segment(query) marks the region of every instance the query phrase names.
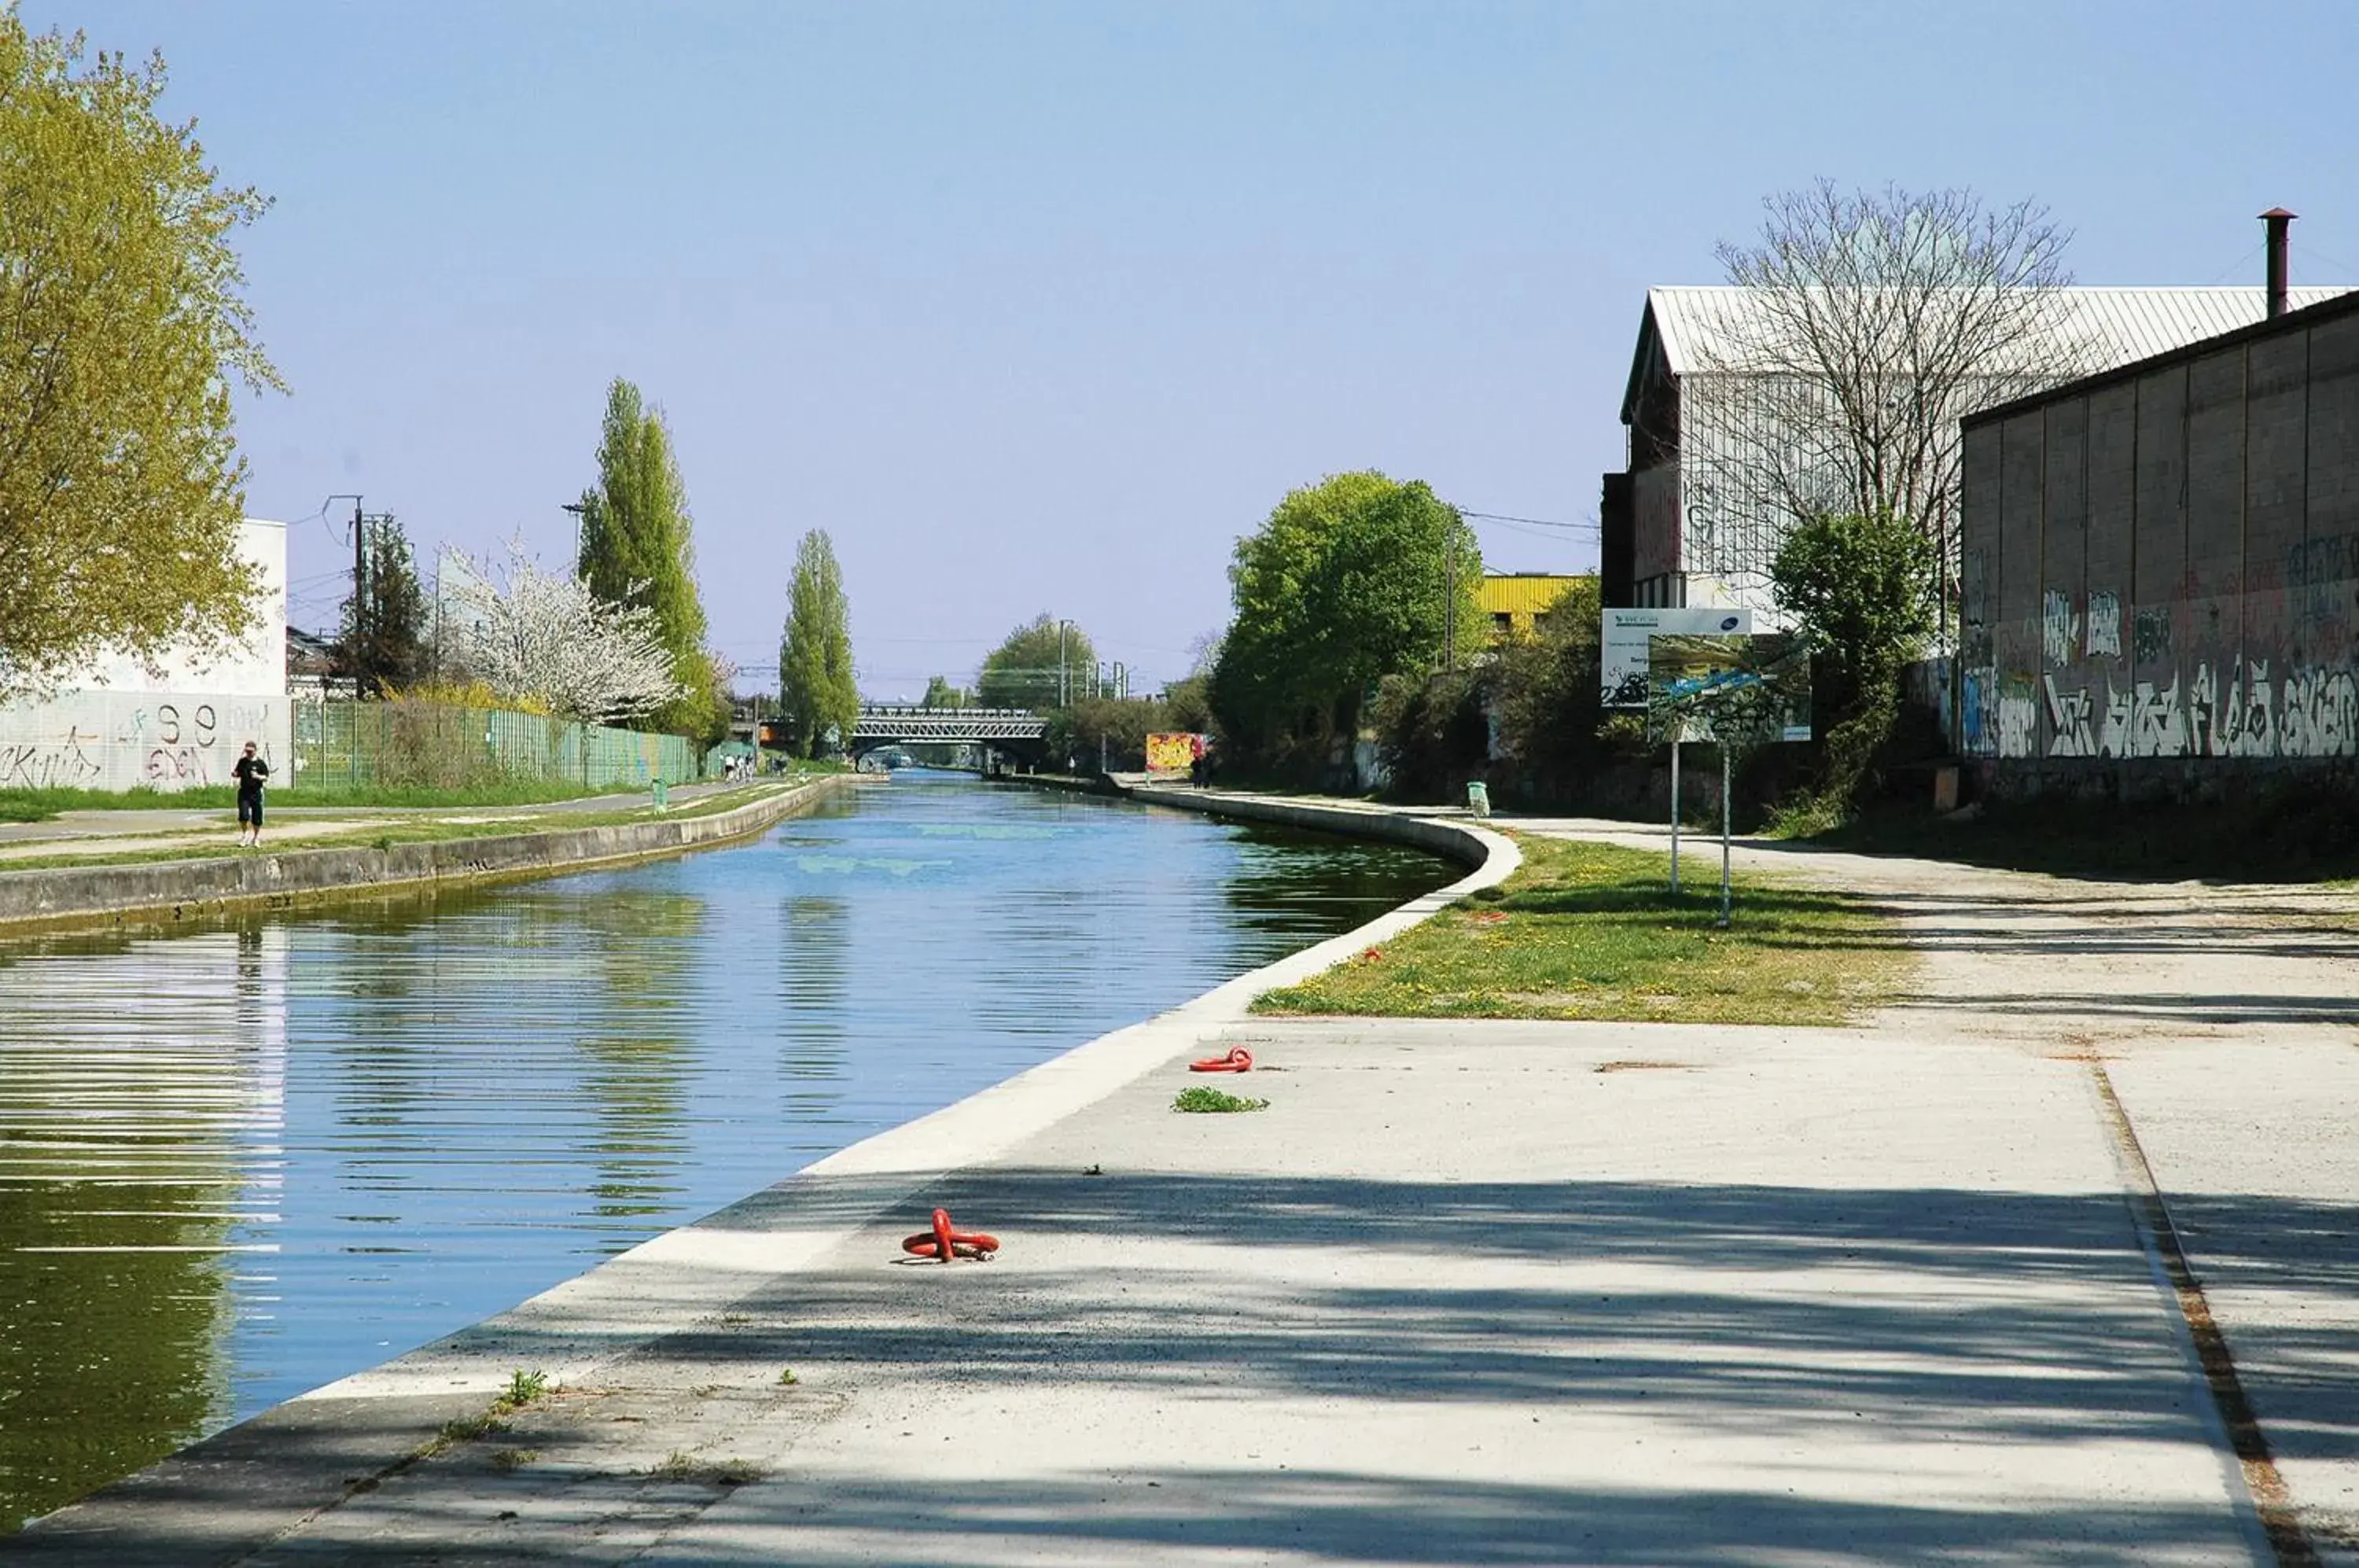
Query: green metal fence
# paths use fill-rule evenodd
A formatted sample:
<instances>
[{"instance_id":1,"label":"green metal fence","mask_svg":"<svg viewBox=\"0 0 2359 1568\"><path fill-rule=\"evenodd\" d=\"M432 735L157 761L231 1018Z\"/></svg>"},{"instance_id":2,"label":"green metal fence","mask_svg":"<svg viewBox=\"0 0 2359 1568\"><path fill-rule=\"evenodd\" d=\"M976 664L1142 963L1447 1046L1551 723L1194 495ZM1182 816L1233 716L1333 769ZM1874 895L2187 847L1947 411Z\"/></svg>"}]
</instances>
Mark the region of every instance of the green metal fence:
<instances>
[{"instance_id":1,"label":"green metal fence","mask_svg":"<svg viewBox=\"0 0 2359 1568\"><path fill-rule=\"evenodd\" d=\"M288 782L298 787L413 786L451 789L511 780L567 780L593 789L617 784L674 783L695 779L701 772L701 750L684 737L582 724L520 712L414 701L297 702L292 709L293 771Z\"/></svg>"}]
</instances>

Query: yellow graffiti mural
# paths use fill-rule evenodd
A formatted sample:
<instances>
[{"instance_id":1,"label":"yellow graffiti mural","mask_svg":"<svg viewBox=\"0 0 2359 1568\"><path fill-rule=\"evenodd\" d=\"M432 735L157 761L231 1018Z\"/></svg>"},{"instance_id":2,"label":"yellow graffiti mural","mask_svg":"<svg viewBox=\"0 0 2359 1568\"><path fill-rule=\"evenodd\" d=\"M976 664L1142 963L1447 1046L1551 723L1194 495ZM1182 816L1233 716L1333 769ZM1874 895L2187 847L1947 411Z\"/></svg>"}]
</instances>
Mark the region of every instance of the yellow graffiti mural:
<instances>
[{"instance_id":1,"label":"yellow graffiti mural","mask_svg":"<svg viewBox=\"0 0 2359 1568\"><path fill-rule=\"evenodd\" d=\"M1162 733L1148 735L1146 739L1146 762L1149 772L1187 772L1204 752L1204 736L1191 733Z\"/></svg>"}]
</instances>

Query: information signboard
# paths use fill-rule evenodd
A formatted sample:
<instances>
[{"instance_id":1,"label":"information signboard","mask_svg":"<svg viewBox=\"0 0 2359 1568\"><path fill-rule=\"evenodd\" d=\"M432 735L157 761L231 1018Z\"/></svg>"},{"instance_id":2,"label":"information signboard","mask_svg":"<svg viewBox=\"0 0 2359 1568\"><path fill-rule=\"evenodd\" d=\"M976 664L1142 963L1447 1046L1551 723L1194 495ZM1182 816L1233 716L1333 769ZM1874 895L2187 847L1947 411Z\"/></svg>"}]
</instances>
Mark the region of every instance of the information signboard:
<instances>
[{"instance_id":1,"label":"information signboard","mask_svg":"<svg viewBox=\"0 0 2359 1568\"><path fill-rule=\"evenodd\" d=\"M1746 636L1752 632L1752 613L1749 609L1726 607L1690 609L1613 607L1603 610L1601 641L1601 697L1607 707L1643 708L1648 706L1649 637L1659 636Z\"/></svg>"},{"instance_id":2,"label":"information signboard","mask_svg":"<svg viewBox=\"0 0 2359 1568\"><path fill-rule=\"evenodd\" d=\"M1810 740L1811 732L1809 657L1798 639L1785 633L1753 636L1669 634L1650 638L1647 699L1650 729L1660 740L1712 741L1723 735L1743 745Z\"/></svg>"}]
</instances>

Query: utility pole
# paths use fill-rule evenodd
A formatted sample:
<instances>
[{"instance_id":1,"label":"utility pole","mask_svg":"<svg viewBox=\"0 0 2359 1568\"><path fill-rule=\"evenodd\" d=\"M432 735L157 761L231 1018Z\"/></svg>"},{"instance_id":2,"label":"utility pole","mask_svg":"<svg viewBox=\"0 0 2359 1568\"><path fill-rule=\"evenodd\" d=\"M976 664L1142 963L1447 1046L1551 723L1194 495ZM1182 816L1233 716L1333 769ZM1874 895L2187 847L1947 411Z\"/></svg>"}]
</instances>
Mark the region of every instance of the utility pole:
<instances>
[{"instance_id":1,"label":"utility pole","mask_svg":"<svg viewBox=\"0 0 2359 1568\"><path fill-rule=\"evenodd\" d=\"M1060 645L1060 669L1059 706L1063 707L1070 706L1067 650L1067 631L1071 622L1060 619L1059 623Z\"/></svg>"},{"instance_id":2,"label":"utility pole","mask_svg":"<svg viewBox=\"0 0 2359 1568\"><path fill-rule=\"evenodd\" d=\"M1455 525L1446 523L1445 544L1445 564L1443 602L1445 643L1445 667L1449 671L1455 672Z\"/></svg>"},{"instance_id":3,"label":"utility pole","mask_svg":"<svg viewBox=\"0 0 2359 1568\"><path fill-rule=\"evenodd\" d=\"M356 638L361 631L365 615L367 588L364 547L364 521L360 496L355 495L353 523L353 579L354 630Z\"/></svg>"}]
</instances>

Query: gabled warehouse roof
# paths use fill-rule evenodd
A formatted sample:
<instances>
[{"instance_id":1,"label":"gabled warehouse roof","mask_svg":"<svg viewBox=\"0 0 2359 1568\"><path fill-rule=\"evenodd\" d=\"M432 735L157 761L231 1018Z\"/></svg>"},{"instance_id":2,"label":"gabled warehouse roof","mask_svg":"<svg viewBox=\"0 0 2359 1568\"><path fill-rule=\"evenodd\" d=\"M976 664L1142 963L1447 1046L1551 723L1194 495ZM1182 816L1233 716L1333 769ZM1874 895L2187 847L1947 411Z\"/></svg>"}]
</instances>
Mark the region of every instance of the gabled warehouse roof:
<instances>
[{"instance_id":1,"label":"gabled warehouse roof","mask_svg":"<svg viewBox=\"0 0 2359 1568\"><path fill-rule=\"evenodd\" d=\"M2072 288L2059 291L2062 330L2086 344L2094 370L2103 370L2257 323L2266 318L2267 289L2260 287L2178 288ZM1756 291L1733 286L1650 288L1622 411L1623 422L1629 422L1652 344L1658 342L1671 375L1680 377L1733 359L1741 345L1747 319L1759 320ZM2338 286L2291 289L2288 302L2294 310L2324 302L2353 291Z\"/></svg>"}]
</instances>

